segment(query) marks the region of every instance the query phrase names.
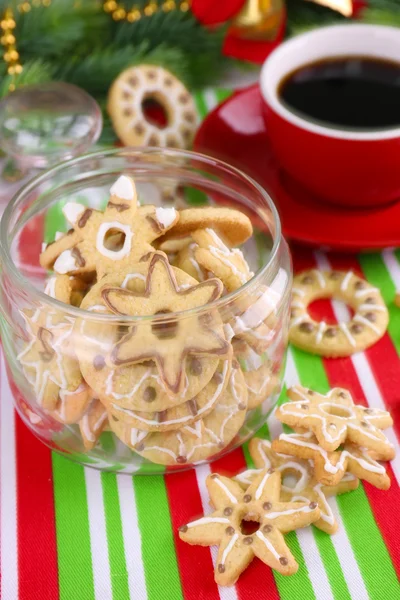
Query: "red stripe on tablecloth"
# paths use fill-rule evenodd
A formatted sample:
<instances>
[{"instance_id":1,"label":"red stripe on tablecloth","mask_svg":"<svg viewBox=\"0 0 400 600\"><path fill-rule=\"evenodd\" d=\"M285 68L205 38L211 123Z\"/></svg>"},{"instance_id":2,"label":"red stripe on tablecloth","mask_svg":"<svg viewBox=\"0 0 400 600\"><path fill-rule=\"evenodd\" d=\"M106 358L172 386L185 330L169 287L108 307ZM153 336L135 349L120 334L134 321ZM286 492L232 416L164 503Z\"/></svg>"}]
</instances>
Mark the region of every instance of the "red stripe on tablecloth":
<instances>
[{"instance_id":1,"label":"red stripe on tablecloth","mask_svg":"<svg viewBox=\"0 0 400 600\"><path fill-rule=\"evenodd\" d=\"M236 584L237 595L240 600L279 600L280 597L273 574L272 569L255 557L253 561L249 566L242 574ZM228 476L232 476L247 468L246 462L242 451L240 448L211 464L211 470Z\"/></svg>"},{"instance_id":2,"label":"red stripe on tablecloth","mask_svg":"<svg viewBox=\"0 0 400 600\"><path fill-rule=\"evenodd\" d=\"M55 600L59 597L56 537L51 456L50 450L32 435L23 423L18 415L16 419L17 476L18 537L19 600L35 598L42 600Z\"/></svg>"},{"instance_id":3,"label":"red stripe on tablecloth","mask_svg":"<svg viewBox=\"0 0 400 600\"><path fill-rule=\"evenodd\" d=\"M185 600L219 600L218 588L214 580L214 572L209 547L192 546L180 540L178 530L180 526L204 514L196 477L195 471L191 470L181 474L176 473L165 477L166 486L169 503L172 525L183 593Z\"/></svg>"},{"instance_id":4,"label":"red stripe on tablecloth","mask_svg":"<svg viewBox=\"0 0 400 600\"><path fill-rule=\"evenodd\" d=\"M365 482L364 487L373 513L391 557L396 572L400 577L400 545L397 533L397 512L388 510L389 506L400 506L400 489L389 462L386 467L392 482L391 488L387 491L380 490ZM384 374L386 367L392 375L396 369L399 373L399 359L387 333L383 339L365 353L386 406L390 410L393 400L389 403L387 394L392 394L391 388L386 384L391 379ZM356 402L364 405L368 405L352 362L348 357L339 359L323 359L324 367L331 386L343 386L351 392ZM342 256L338 257L330 255L328 259L333 269L350 270L362 275L360 265L354 256ZM323 319L332 322L336 320L330 302L319 302L312 311L312 315L319 320ZM296 270L315 267L315 260L311 253L304 253L301 259L296 260ZM371 360L371 351L372 350L373 360Z\"/></svg>"}]
</instances>

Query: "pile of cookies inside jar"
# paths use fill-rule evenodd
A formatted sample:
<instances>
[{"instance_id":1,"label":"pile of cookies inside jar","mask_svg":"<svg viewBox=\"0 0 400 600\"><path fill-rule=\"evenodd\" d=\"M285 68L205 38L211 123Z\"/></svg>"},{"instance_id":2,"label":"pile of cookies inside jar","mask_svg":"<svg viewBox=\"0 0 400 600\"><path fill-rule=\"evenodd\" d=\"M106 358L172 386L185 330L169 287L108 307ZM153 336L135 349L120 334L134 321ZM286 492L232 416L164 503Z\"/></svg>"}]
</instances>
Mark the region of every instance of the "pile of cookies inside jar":
<instances>
[{"instance_id":1,"label":"pile of cookies inside jar","mask_svg":"<svg viewBox=\"0 0 400 600\"><path fill-rule=\"evenodd\" d=\"M121 175L110 188L108 202L103 212L71 200L61 209L70 229L64 233L56 233L54 241L42 246L40 264L48 273L44 291L52 300L42 306L21 309L25 333L17 358L29 390L23 405L23 416L33 425L56 433L51 440L62 447L63 434L72 432L77 440L77 452L88 452L99 447L103 434L110 435L133 455L157 464L180 467L210 459L240 444L260 427L275 404L280 391L283 360L287 341L289 275L279 267L268 280L254 276L242 250L244 244L253 246L253 226L248 216L235 208L207 206L178 210L171 206L155 206L139 202L135 182L128 175Z\"/></svg>"}]
</instances>

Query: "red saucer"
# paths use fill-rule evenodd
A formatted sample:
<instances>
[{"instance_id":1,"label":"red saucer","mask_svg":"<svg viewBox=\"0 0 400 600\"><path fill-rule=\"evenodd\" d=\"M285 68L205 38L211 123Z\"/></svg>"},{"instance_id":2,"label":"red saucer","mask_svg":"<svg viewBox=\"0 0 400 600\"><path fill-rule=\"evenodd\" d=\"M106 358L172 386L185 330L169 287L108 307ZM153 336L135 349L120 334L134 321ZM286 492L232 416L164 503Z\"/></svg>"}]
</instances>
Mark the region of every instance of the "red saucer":
<instances>
[{"instance_id":1,"label":"red saucer","mask_svg":"<svg viewBox=\"0 0 400 600\"><path fill-rule=\"evenodd\" d=\"M390 246L400 246L400 202L380 208L360 210L348 210L321 202L294 183L281 171L272 153L269 143L268 136L262 115L262 101L258 85L254 85L244 90L238 91L208 115L198 130L194 145L194 150L220 158L236 166L255 178L270 194L277 206L282 220L284 234L289 239L315 246L321 246L338 250L348 250L379 249Z\"/></svg>"}]
</instances>

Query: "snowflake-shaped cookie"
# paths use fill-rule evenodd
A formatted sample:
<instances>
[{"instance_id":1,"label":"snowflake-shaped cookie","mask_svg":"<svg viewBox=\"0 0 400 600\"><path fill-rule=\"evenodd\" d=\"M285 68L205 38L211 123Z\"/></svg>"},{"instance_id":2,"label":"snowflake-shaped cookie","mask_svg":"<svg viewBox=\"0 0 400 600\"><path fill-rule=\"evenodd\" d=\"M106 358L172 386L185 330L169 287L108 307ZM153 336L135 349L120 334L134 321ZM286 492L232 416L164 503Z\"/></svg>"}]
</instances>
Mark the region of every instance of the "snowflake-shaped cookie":
<instances>
[{"instance_id":1,"label":"snowflake-shaped cookie","mask_svg":"<svg viewBox=\"0 0 400 600\"><path fill-rule=\"evenodd\" d=\"M130 330L115 347L111 354L111 362L113 366L121 366L151 360L156 362L160 375L167 388L174 394L180 393L184 380L186 356L208 356L224 358L231 354L231 346L218 331L218 318L211 312L165 321L165 314L184 311L203 306L218 298L222 292L222 283L217 279L212 279L184 289L179 288L173 269L169 264L166 255L155 252L149 263L144 294L120 288L105 286L102 291L102 300L114 314L137 316L164 315L164 320L145 320Z\"/></svg>"},{"instance_id":2,"label":"snowflake-shaped cookie","mask_svg":"<svg viewBox=\"0 0 400 600\"><path fill-rule=\"evenodd\" d=\"M334 388L324 395L300 386L294 386L288 390L288 396L293 401L282 405L276 411L277 419L293 428L300 428L310 430L314 433L321 447L328 451L335 451L345 440L374 451L383 460L391 460L395 450L381 430L390 427L393 423L391 416L387 411L355 405L350 393L346 390L339 388Z\"/></svg>"},{"instance_id":3,"label":"snowflake-shaped cookie","mask_svg":"<svg viewBox=\"0 0 400 600\"><path fill-rule=\"evenodd\" d=\"M179 214L175 209L151 206L138 206L136 190L133 180L126 176L120 176L110 190L111 197L104 212L99 211L74 202L67 203L63 209L63 213L73 229L46 247L40 257L41 265L46 268L54 268L55 273L90 273L97 272L98 279L108 272L123 268L139 260L144 255L154 250L151 243L171 228L179 220Z\"/></svg>"},{"instance_id":4,"label":"snowflake-shaped cookie","mask_svg":"<svg viewBox=\"0 0 400 600\"><path fill-rule=\"evenodd\" d=\"M281 476L279 472L270 469L261 471L245 492L238 483L228 478L215 474L210 475L206 481L211 501L215 511L211 514L182 526L179 531L180 538L188 543L207 546L214 545L219 546L215 569L215 581L221 585L233 585L243 571L256 556L269 566L283 574L288 575L297 572L298 566L287 545L282 534L311 524L320 518L320 511L316 502L280 502ZM258 524L258 528L251 534L244 533L246 526L246 520Z\"/></svg>"},{"instance_id":5,"label":"snowflake-shaped cookie","mask_svg":"<svg viewBox=\"0 0 400 600\"><path fill-rule=\"evenodd\" d=\"M351 473L360 479L364 480L381 489L388 489L390 485L390 479L387 474L384 466L380 464L370 452L364 448L360 448L347 442L343 448L332 452L327 451L319 445L317 439L311 432L303 433L281 434L279 439L273 441L272 448L277 452L313 460L315 467L315 478L321 483L328 486L336 486L346 477L346 473Z\"/></svg>"},{"instance_id":6,"label":"snowflake-shaped cookie","mask_svg":"<svg viewBox=\"0 0 400 600\"><path fill-rule=\"evenodd\" d=\"M250 454L257 469L252 471L246 471L236 478L241 483L249 485L260 469L273 468L279 471L283 477L290 476L295 477L294 486L289 486L282 483L280 500L287 502L302 501L317 502L321 512L321 518L313 524L330 535L337 531L338 525L326 497L338 495L356 489L360 482L353 474L345 473L342 479L337 485L325 486L316 479L312 461L297 458L276 452L272 449L270 441L254 437L250 442L249 447Z\"/></svg>"}]
</instances>

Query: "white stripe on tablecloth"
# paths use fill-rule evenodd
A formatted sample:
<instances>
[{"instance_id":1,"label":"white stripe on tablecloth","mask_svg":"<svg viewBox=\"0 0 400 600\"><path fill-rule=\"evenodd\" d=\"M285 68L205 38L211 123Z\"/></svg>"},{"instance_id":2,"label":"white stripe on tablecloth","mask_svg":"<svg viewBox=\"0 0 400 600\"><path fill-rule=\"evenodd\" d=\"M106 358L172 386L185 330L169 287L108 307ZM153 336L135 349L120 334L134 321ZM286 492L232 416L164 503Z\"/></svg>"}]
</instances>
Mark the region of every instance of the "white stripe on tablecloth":
<instances>
[{"instance_id":1,"label":"white stripe on tablecloth","mask_svg":"<svg viewBox=\"0 0 400 600\"><path fill-rule=\"evenodd\" d=\"M210 507L208 491L205 482L207 477L211 472L210 466L206 464L197 467L195 469L198 486L202 504L204 515L211 513L213 509ZM219 595L221 600L237 600L238 596L237 591L235 586L227 587L218 586ZM214 567L216 562L219 547L215 546L210 547L211 556Z\"/></svg>"},{"instance_id":2,"label":"white stripe on tablecloth","mask_svg":"<svg viewBox=\"0 0 400 600\"><path fill-rule=\"evenodd\" d=\"M365 353L359 352L350 356L351 360L361 387L369 406L386 410L384 401ZM342 303L332 300L332 305L335 316L338 321L348 321L351 317L348 308ZM319 268L327 270L331 269L331 266L326 255L321 252L315 252L317 263ZM399 451L391 463L392 468L398 483L400 483L400 454ZM393 445L397 448L399 443L393 428L385 429L385 434Z\"/></svg>"},{"instance_id":3,"label":"white stripe on tablecloth","mask_svg":"<svg viewBox=\"0 0 400 600\"><path fill-rule=\"evenodd\" d=\"M352 597L358 600L368 600L369 598L360 570L351 545L343 522L341 519L337 504L336 497L329 500L330 504L337 520L339 527L339 531L331 537L334 546L342 569L345 580ZM290 348L288 351L285 381L288 387L301 383ZM315 574L314 560L310 569L309 568L310 576ZM320 561L322 562L316 546L315 552L311 554L311 559L318 555ZM315 585L319 585L319 579L316 579ZM325 596L322 593L321 597L325 600ZM306 538L304 542L309 542Z\"/></svg>"},{"instance_id":4,"label":"white stripe on tablecloth","mask_svg":"<svg viewBox=\"0 0 400 600\"><path fill-rule=\"evenodd\" d=\"M388 248L383 250L381 254L386 267L395 286L397 291L400 291L400 265L396 257L392 248Z\"/></svg>"},{"instance_id":5,"label":"white stripe on tablecloth","mask_svg":"<svg viewBox=\"0 0 400 600\"><path fill-rule=\"evenodd\" d=\"M138 524L138 519L132 477L122 474L116 474L119 499L121 519L126 565L128 573L128 581L130 600L145 600L147 597L147 593L142 555L141 540L141 533Z\"/></svg>"},{"instance_id":6,"label":"white stripe on tablecloth","mask_svg":"<svg viewBox=\"0 0 400 600\"><path fill-rule=\"evenodd\" d=\"M205 90L204 89L203 95L205 104L206 104L208 111L212 111L218 104L218 99L214 89L209 88Z\"/></svg>"},{"instance_id":7,"label":"white stripe on tablecloth","mask_svg":"<svg viewBox=\"0 0 400 600\"><path fill-rule=\"evenodd\" d=\"M18 600L18 557L17 534L17 507L15 429L15 415L12 400L13 396L9 387L7 377L2 350L0 350L1 358L1 371L0 375L1 383L0 424L0 511L1 515L0 522L0 569L1 577L0 598L4 600Z\"/></svg>"},{"instance_id":8,"label":"white stripe on tablecloth","mask_svg":"<svg viewBox=\"0 0 400 600\"><path fill-rule=\"evenodd\" d=\"M102 600L108 598L112 599L112 589L108 549L105 515L101 479L101 472L92 468L84 467L88 512L92 563L95 595L96 600Z\"/></svg>"}]
</instances>

